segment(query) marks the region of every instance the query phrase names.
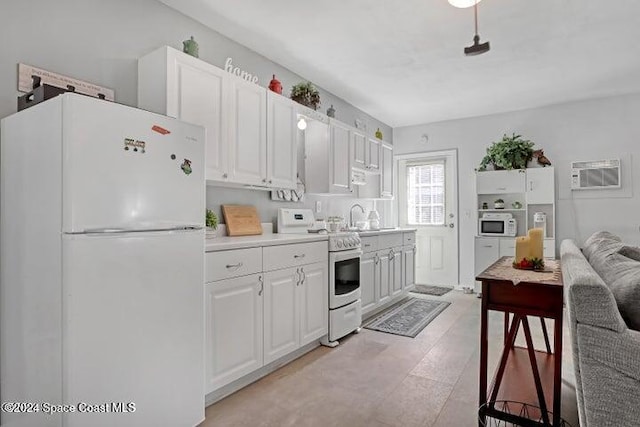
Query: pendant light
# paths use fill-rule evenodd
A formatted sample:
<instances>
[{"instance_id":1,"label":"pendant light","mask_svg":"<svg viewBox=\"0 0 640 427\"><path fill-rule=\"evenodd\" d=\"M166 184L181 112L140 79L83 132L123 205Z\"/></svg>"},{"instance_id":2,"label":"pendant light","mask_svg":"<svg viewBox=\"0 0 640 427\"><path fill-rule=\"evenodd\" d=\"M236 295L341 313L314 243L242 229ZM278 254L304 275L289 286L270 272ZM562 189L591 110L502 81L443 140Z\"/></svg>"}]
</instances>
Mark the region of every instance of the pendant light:
<instances>
[{"instance_id":1,"label":"pendant light","mask_svg":"<svg viewBox=\"0 0 640 427\"><path fill-rule=\"evenodd\" d=\"M480 2L482 0L448 0L449 3L453 6L459 8L466 8L471 7Z\"/></svg>"},{"instance_id":2,"label":"pendant light","mask_svg":"<svg viewBox=\"0 0 640 427\"><path fill-rule=\"evenodd\" d=\"M489 42L480 43L480 37L478 31L478 8L477 4L479 1L471 0L476 2L473 5L474 9L475 29L474 42L472 46L466 47L464 48L464 52L466 56L473 56L482 54L487 52L490 50L490 46ZM458 2L458 0L448 0L453 5L452 1Z\"/></svg>"}]
</instances>

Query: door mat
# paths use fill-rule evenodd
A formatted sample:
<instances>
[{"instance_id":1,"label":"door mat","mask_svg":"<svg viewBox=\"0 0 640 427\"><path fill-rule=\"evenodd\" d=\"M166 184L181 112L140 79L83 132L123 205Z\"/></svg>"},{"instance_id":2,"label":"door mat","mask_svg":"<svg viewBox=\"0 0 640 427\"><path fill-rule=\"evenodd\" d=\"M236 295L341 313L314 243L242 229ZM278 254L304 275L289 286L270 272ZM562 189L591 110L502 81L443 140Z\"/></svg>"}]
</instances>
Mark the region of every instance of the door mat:
<instances>
[{"instance_id":1,"label":"door mat","mask_svg":"<svg viewBox=\"0 0 640 427\"><path fill-rule=\"evenodd\" d=\"M453 287L447 287L431 285L422 285L416 284L414 289L410 291L414 293L432 295L437 296L441 296L453 290Z\"/></svg>"},{"instance_id":2,"label":"door mat","mask_svg":"<svg viewBox=\"0 0 640 427\"><path fill-rule=\"evenodd\" d=\"M364 326L365 328L382 332L414 338L419 333L450 304L449 302L432 300L421 298L410 297L392 306L384 311Z\"/></svg>"}]
</instances>

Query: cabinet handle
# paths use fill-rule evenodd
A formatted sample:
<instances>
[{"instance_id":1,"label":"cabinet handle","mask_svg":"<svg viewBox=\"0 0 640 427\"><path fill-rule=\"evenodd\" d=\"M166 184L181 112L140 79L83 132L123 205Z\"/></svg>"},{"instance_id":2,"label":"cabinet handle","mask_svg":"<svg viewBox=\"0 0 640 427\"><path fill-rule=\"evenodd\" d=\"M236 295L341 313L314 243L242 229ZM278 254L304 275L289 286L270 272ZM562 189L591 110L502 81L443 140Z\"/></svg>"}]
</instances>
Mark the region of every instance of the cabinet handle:
<instances>
[{"instance_id":1,"label":"cabinet handle","mask_svg":"<svg viewBox=\"0 0 640 427\"><path fill-rule=\"evenodd\" d=\"M508 188L504 187L498 187L497 190L501 190L504 191Z\"/></svg>"},{"instance_id":2,"label":"cabinet handle","mask_svg":"<svg viewBox=\"0 0 640 427\"><path fill-rule=\"evenodd\" d=\"M263 183L266 183L267 181L266 177L265 179L264 177L262 180Z\"/></svg>"},{"instance_id":3,"label":"cabinet handle","mask_svg":"<svg viewBox=\"0 0 640 427\"><path fill-rule=\"evenodd\" d=\"M301 281L300 285L303 286L306 280L306 273L305 273L303 268L301 268L300 271L302 274L303 275Z\"/></svg>"},{"instance_id":4,"label":"cabinet handle","mask_svg":"<svg viewBox=\"0 0 640 427\"><path fill-rule=\"evenodd\" d=\"M395 257L395 253L393 249L389 252L389 260L392 261Z\"/></svg>"},{"instance_id":5,"label":"cabinet handle","mask_svg":"<svg viewBox=\"0 0 640 427\"><path fill-rule=\"evenodd\" d=\"M227 173L223 173L222 177L225 179L229 178L228 177L228 174Z\"/></svg>"},{"instance_id":6,"label":"cabinet handle","mask_svg":"<svg viewBox=\"0 0 640 427\"><path fill-rule=\"evenodd\" d=\"M272 180L269 180L268 183L271 184L272 184Z\"/></svg>"},{"instance_id":7,"label":"cabinet handle","mask_svg":"<svg viewBox=\"0 0 640 427\"><path fill-rule=\"evenodd\" d=\"M529 183L530 185L529 188L530 186L530 191L533 191L533 181L529 181L531 182Z\"/></svg>"},{"instance_id":8,"label":"cabinet handle","mask_svg":"<svg viewBox=\"0 0 640 427\"><path fill-rule=\"evenodd\" d=\"M299 286L300 284L301 279L300 272L300 268L297 268L296 271L297 280L296 281L296 286Z\"/></svg>"},{"instance_id":9,"label":"cabinet handle","mask_svg":"<svg viewBox=\"0 0 640 427\"><path fill-rule=\"evenodd\" d=\"M306 254L302 254L300 255L294 255L294 258L297 259L301 258L305 258Z\"/></svg>"},{"instance_id":10,"label":"cabinet handle","mask_svg":"<svg viewBox=\"0 0 640 427\"><path fill-rule=\"evenodd\" d=\"M489 245L483 245L484 248L493 248L493 246Z\"/></svg>"},{"instance_id":11,"label":"cabinet handle","mask_svg":"<svg viewBox=\"0 0 640 427\"><path fill-rule=\"evenodd\" d=\"M370 244L365 244L364 247L369 247L372 245Z\"/></svg>"},{"instance_id":12,"label":"cabinet handle","mask_svg":"<svg viewBox=\"0 0 640 427\"><path fill-rule=\"evenodd\" d=\"M226 267L228 269L233 269L231 268L237 269L243 266L243 262L241 262L237 264L227 264Z\"/></svg>"},{"instance_id":13,"label":"cabinet handle","mask_svg":"<svg viewBox=\"0 0 640 427\"><path fill-rule=\"evenodd\" d=\"M258 295L261 296L262 296L264 288L264 284L262 276L260 275L258 279L259 279L260 285L260 289Z\"/></svg>"},{"instance_id":14,"label":"cabinet handle","mask_svg":"<svg viewBox=\"0 0 640 427\"><path fill-rule=\"evenodd\" d=\"M375 264L377 265L379 262L379 257L377 253L376 252L374 259Z\"/></svg>"}]
</instances>

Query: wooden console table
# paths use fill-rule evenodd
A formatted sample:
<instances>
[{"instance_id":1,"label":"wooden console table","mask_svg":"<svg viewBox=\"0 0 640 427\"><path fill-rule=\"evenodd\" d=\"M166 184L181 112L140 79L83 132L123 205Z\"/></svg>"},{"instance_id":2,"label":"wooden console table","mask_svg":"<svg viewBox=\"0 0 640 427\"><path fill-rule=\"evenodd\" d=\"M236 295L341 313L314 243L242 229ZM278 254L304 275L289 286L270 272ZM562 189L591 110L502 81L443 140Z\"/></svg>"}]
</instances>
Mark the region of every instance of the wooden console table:
<instances>
[{"instance_id":1,"label":"wooden console table","mask_svg":"<svg viewBox=\"0 0 640 427\"><path fill-rule=\"evenodd\" d=\"M486 416L524 426L558 426L561 422L561 377L563 310L563 287L559 261L546 259L546 272L537 272L513 269L513 257L503 257L475 278L482 283L479 401L479 426L485 426ZM491 388L487 388L488 316L489 309L505 313L504 336L504 349ZM542 408L539 414L515 415L496 408L495 401L516 401ZM534 350L528 316L539 317L541 320L547 351ZM554 319L554 344L552 353L548 340L544 318ZM515 341L520 325L524 332L526 347L514 346ZM553 412L552 421L548 413ZM510 313L513 317L509 326Z\"/></svg>"}]
</instances>

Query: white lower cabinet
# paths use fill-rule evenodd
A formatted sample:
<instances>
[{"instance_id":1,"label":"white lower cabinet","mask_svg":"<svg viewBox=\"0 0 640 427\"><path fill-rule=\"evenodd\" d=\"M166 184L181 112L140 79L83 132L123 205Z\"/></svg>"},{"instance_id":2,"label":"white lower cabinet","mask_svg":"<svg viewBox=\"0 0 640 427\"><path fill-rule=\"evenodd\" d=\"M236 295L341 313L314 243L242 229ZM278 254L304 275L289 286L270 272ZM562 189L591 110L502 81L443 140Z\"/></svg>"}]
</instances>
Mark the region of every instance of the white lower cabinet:
<instances>
[{"instance_id":1,"label":"white lower cabinet","mask_svg":"<svg viewBox=\"0 0 640 427\"><path fill-rule=\"evenodd\" d=\"M415 246L403 246L402 256L403 272L402 282L403 290L409 290L415 288Z\"/></svg>"},{"instance_id":2,"label":"white lower cabinet","mask_svg":"<svg viewBox=\"0 0 640 427\"><path fill-rule=\"evenodd\" d=\"M265 279L264 312L265 316L264 333L264 363L268 364L293 351L320 338L327 333L328 323L328 262L321 262L294 268L289 268L265 273Z\"/></svg>"},{"instance_id":3,"label":"white lower cabinet","mask_svg":"<svg viewBox=\"0 0 640 427\"><path fill-rule=\"evenodd\" d=\"M378 284L379 294L379 298L378 303L383 304L390 300L391 296L391 285L390 287L392 281L391 274L393 270L390 261L390 254L389 250L386 250L378 252L379 272L379 280Z\"/></svg>"},{"instance_id":4,"label":"white lower cabinet","mask_svg":"<svg viewBox=\"0 0 640 427\"><path fill-rule=\"evenodd\" d=\"M262 273L214 282L205 285L206 335L205 341L206 367L206 393L211 392L263 366L263 292L264 286Z\"/></svg>"},{"instance_id":5,"label":"white lower cabinet","mask_svg":"<svg viewBox=\"0 0 640 427\"><path fill-rule=\"evenodd\" d=\"M300 346L306 345L320 338L328 333L328 261L306 265L301 268L303 276L301 285L299 287L300 317Z\"/></svg>"},{"instance_id":6,"label":"white lower cabinet","mask_svg":"<svg viewBox=\"0 0 640 427\"><path fill-rule=\"evenodd\" d=\"M361 299L362 313L365 314L369 312L375 308L379 299L378 292L380 279L379 274L377 254L376 251L362 254L360 266L360 279Z\"/></svg>"},{"instance_id":7,"label":"white lower cabinet","mask_svg":"<svg viewBox=\"0 0 640 427\"><path fill-rule=\"evenodd\" d=\"M264 313L265 317L264 334L264 362L267 364L293 351L298 348L299 322L298 285L300 281L299 268L290 268L282 270L265 273Z\"/></svg>"},{"instance_id":8,"label":"white lower cabinet","mask_svg":"<svg viewBox=\"0 0 640 427\"><path fill-rule=\"evenodd\" d=\"M394 297L398 295L403 291L402 280L402 271L403 267L402 260L402 248L395 248L391 250L390 259L390 288L391 296Z\"/></svg>"}]
</instances>

